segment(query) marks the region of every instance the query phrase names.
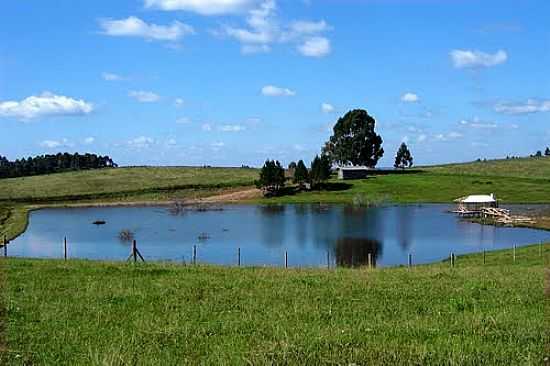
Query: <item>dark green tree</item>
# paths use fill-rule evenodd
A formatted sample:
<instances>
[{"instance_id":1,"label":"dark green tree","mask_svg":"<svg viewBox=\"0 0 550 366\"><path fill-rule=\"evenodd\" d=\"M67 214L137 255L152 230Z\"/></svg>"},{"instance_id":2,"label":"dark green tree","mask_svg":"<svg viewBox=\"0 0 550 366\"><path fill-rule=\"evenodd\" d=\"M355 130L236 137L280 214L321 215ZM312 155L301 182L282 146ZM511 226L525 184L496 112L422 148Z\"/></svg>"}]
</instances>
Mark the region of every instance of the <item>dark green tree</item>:
<instances>
[{"instance_id":1,"label":"dark green tree","mask_svg":"<svg viewBox=\"0 0 550 366\"><path fill-rule=\"evenodd\" d=\"M299 160L296 166L294 176L293 182L297 184L302 188L303 188L304 183L308 181L309 179L309 174L308 170L303 161L304 160Z\"/></svg>"},{"instance_id":2,"label":"dark green tree","mask_svg":"<svg viewBox=\"0 0 550 366\"><path fill-rule=\"evenodd\" d=\"M380 135L376 134L375 129L375 119L368 114L367 111L360 109L349 111L344 117L339 118L333 129L333 134L323 149L323 153L327 155L333 161L341 165L356 165L374 168L379 160L385 152L381 146L383 141Z\"/></svg>"},{"instance_id":3,"label":"dark green tree","mask_svg":"<svg viewBox=\"0 0 550 366\"><path fill-rule=\"evenodd\" d=\"M288 165L288 169L296 169L297 165L296 162L292 161L294 162L292 162Z\"/></svg>"},{"instance_id":4,"label":"dark green tree","mask_svg":"<svg viewBox=\"0 0 550 366\"><path fill-rule=\"evenodd\" d=\"M321 156L317 155L311 163L310 180L312 188L320 188L321 183L329 179L331 174L331 162L330 158L326 155L322 154Z\"/></svg>"},{"instance_id":5,"label":"dark green tree","mask_svg":"<svg viewBox=\"0 0 550 366\"><path fill-rule=\"evenodd\" d=\"M413 164L413 158L405 142L403 142L400 146L396 154L394 166L396 168L403 168L411 167Z\"/></svg>"},{"instance_id":6,"label":"dark green tree","mask_svg":"<svg viewBox=\"0 0 550 366\"><path fill-rule=\"evenodd\" d=\"M279 194L281 189L284 187L285 179L284 170L281 165L279 161L271 160L266 160L260 172L260 177L255 183L257 188L262 189L265 196L271 196Z\"/></svg>"},{"instance_id":7,"label":"dark green tree","mask_svg":"<svg viewBox=\"0 0 550 366\"><path fill-rule=\"evenodd\" d=\"M548 147L546 147L544 155L546 156L550 156L550 148Z\"/></svg>"},{"instance_id":8,"label":"dark green tree","mask_svg":"<svg viewBox=\"0 0 550 366\"><path fill-rule=\"evenodd\" d=\"M536 152L535 157L542 157L542 153L540 150Z\"/></svg>"}]
</instances>

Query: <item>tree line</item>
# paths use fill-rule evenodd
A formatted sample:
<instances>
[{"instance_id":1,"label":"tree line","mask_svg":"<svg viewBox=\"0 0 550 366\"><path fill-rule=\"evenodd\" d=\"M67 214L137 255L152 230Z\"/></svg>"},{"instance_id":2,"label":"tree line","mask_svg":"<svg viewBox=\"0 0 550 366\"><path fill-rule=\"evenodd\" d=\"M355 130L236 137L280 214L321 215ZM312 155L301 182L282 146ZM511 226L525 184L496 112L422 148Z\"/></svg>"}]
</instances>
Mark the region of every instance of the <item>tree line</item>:
<instances>
[{"instance_id":1,"label":"tree line","mask_svg":"<svg viewBox=\"0 0 550 366\"><path fill-rule=\"evenodd\" d=\"M307 183L312 188L319 188L325 180L329 179L333 165L342 166L364 166L368 168L375 168L379 160L384 154L382 137L375 130L376 120L363 109L357 109L348 112L336 122L332 135L321 150L321 154L314 157L309 171L302 160L297 163L291 163L288 169L294 172L293 182L303 189ZM260 178L256 183L257 187L262 189L265 195L276 195L285 185L285 170L277 160L267 160L260 172ZM394 167L404 169L413 165L413 157L407 145L403 141L396 154Z\"/></svg>"},{"instance_id":2,"label":"tree line","mask_svg":"<svg viewBox=\"0 0 550 366\"><path fill-rule=\"evenodd\" d=\"M93 169L98 169L117 166L109 156L102 156L94 154L79 154L59 153L54 155L41 155L33 157L18 159L14 161L9 161L5 156L0 156L0 178L10 178L54 173L58 172Z\"/></svg>"}]
</instances>

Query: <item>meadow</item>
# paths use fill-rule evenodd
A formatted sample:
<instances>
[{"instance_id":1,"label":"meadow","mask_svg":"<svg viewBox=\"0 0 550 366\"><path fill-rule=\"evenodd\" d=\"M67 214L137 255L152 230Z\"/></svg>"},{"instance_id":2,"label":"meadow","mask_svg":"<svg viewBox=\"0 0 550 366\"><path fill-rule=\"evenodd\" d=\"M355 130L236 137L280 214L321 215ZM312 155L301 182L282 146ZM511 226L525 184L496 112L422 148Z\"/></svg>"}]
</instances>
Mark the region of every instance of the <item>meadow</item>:
<instances>
[{"instance_id":1,"label":"meadow","mask_svg":"<svg viewBox=\"0 0 550 366\"><path fill-rule=\"evenodd\" d=\"M518 248L515 264L510 251L489 252L484 265L482 254L458 257L454 269L446 262L409 268L371 269L309 269L229 268L152 263L138 265L106 262L15 259L2 260L2 275L7 276L3 291L7 349L0 357L10 365L58 365L295 364L328 365L343 364L478 365L483 364L538 365L547 354L547 300L544 295L543 258L548 259L550 245Z\"/></svg>"}]
</instances>

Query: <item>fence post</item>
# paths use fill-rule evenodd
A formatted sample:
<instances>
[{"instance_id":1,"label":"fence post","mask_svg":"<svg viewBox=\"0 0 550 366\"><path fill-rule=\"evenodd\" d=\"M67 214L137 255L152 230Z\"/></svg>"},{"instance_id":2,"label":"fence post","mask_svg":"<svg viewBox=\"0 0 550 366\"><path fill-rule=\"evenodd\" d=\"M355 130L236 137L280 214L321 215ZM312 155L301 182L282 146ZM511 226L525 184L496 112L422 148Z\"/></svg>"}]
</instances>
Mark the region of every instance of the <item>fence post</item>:
<instances>
[{"instance_id":1,"label":"fence post","mask_svg":"<svg viewBox=\"0 0 550 366\"><path fill-rule=\"evenodd\" d=\"M483 249L483 263L485 266L486 262L486 251L487 250Z\"/></svg>"},{"instance_id":2,"label":"fence post","mask_svg":"<svg viewBox=\"0 0 550 366\"><path fill-rule=\"evenodd\" d=\"M194 245L193 248L193 265L196 265L197 249L196 245Z\"/></svg>"},{"instance_id":3,"label":"fence post","mask_svg":"<svg viewBox=\"0 0 550 366\"><path fill-rule=\"evenodd\" d=\"M66 262L67 258L67 239L68 238L64 237L64 259Z\"/></svg>"},{"instance_id":4,"label":"fence post","mask_svg":"<svg viewBox=\"0 0 550 366\"><path fill-rule=\"evenodd\" d=\"M513 263L517 262L516 261L516 244L514 244L513 247Z\"/></svg>"},{"instance_id":5,"label":"fence post","mask_svg":"<svg viewBox=\"0 0 550 366\"><path fill-rule=\"evenodd\" d=\"M7 238L8 237L4 236L3 244L4 250L4 257L7 257L8 256L7 247L8 243Z\"/></svg>"},{"instance_id":6,"label":"fence post","mask_svg":"<svg viewBox=\"0 0 550 366\"><path fill-rule=\"evenodd\" d=\"M242 249L238 248L238 267L242 266L241 265L241 250Z\"/></svg>"},{"instance_id":7,"label":"fence post","mask_svg":"<svg viewBox=\"0 0 550 366\"><path fill-rule=\"evenodd\" d=\"M372 267L372 256L370 252L367 254L367 258L368 268L371 269Z\"/></svg>"},{"instance_id":8,"label":"fence post","mask_svg":"<svg viewBox=\"0 0 550 366\"><path fill-rule=\"evenodd\" d=\"M542 252L543 254L543 243L544 242L540 241L539 246L539 256L541 257L543 256Z\"/></svg>"},{"instance_id":9,"label":"fence post","mask_svg":"<svg viewBox=\"0 0 550 366\"><path fill-rule=\"evenodd\" d=\"M137 261L137 256L136 245L137 247L136 242L136 240L133 240L132 245L132 254L134 262L135 264Z\"/></svg>"},{"instance_id":10,"label":"fence post","mask_svg":"<svg viewBox=\"0 0 550 366\"><path fill-rule=\"evenodd\" d=\"M288 251L285 251L285 268L288 268Z\"/></svg>"},{"instance_id":11,"label":"fence post","mask_svg":"<svg viewBox=\"0 0 550 366\"><path fill-rule=\"evenodd\" d=\"M327 269L330 269L330 252L331 251L327 250Z\"/></svg>"},{"instance_id":12,"label":"fence post","mask_svg":"<svg viewBox=\"0 0 550 366\"><path fill-rule=\"evenodd\" d=\"M413 254L409 253L408 258L408 267L411 268L412 268L412 255Z\"/></svg>"},{"instance_id":13,"label":"fence post","mask_svg":"<svg viewBox=\"0 0 550 366\"><path fill-rule=\"evenodd\" d=\"M451 267L454 267L455 265L455 256L453 252L452 251L450 257Z\"/></svg>"}]
</instances>

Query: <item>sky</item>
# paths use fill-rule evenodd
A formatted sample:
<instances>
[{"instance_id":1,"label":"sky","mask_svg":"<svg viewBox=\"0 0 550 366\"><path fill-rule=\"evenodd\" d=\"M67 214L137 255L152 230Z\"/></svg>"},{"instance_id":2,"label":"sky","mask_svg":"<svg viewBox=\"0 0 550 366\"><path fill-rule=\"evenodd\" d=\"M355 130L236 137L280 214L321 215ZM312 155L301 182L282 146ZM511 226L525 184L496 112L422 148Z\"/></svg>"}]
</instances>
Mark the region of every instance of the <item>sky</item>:
<instances>
[{"instance_id":1,"label":"sky","mask_svg":"<svg viewBox=\"0 0 550 366\"><path fill-rule=\"evenodd\" d=\"M116 1L34 0L23 1L5 0L0 11L0 154L12 159L57 152L90 152L110 155L119 165L167 165L260 166L267 158L280 160L284 164L303 158L307 165L327 140L337 119L353 108L366 109L376 120L376 131L382 136L385 153L380 166L391 166L399 144L406 141L418 165L532 154L550 145L550 2L546 0L133 0Z\"/></svg>"}]
</instances>

